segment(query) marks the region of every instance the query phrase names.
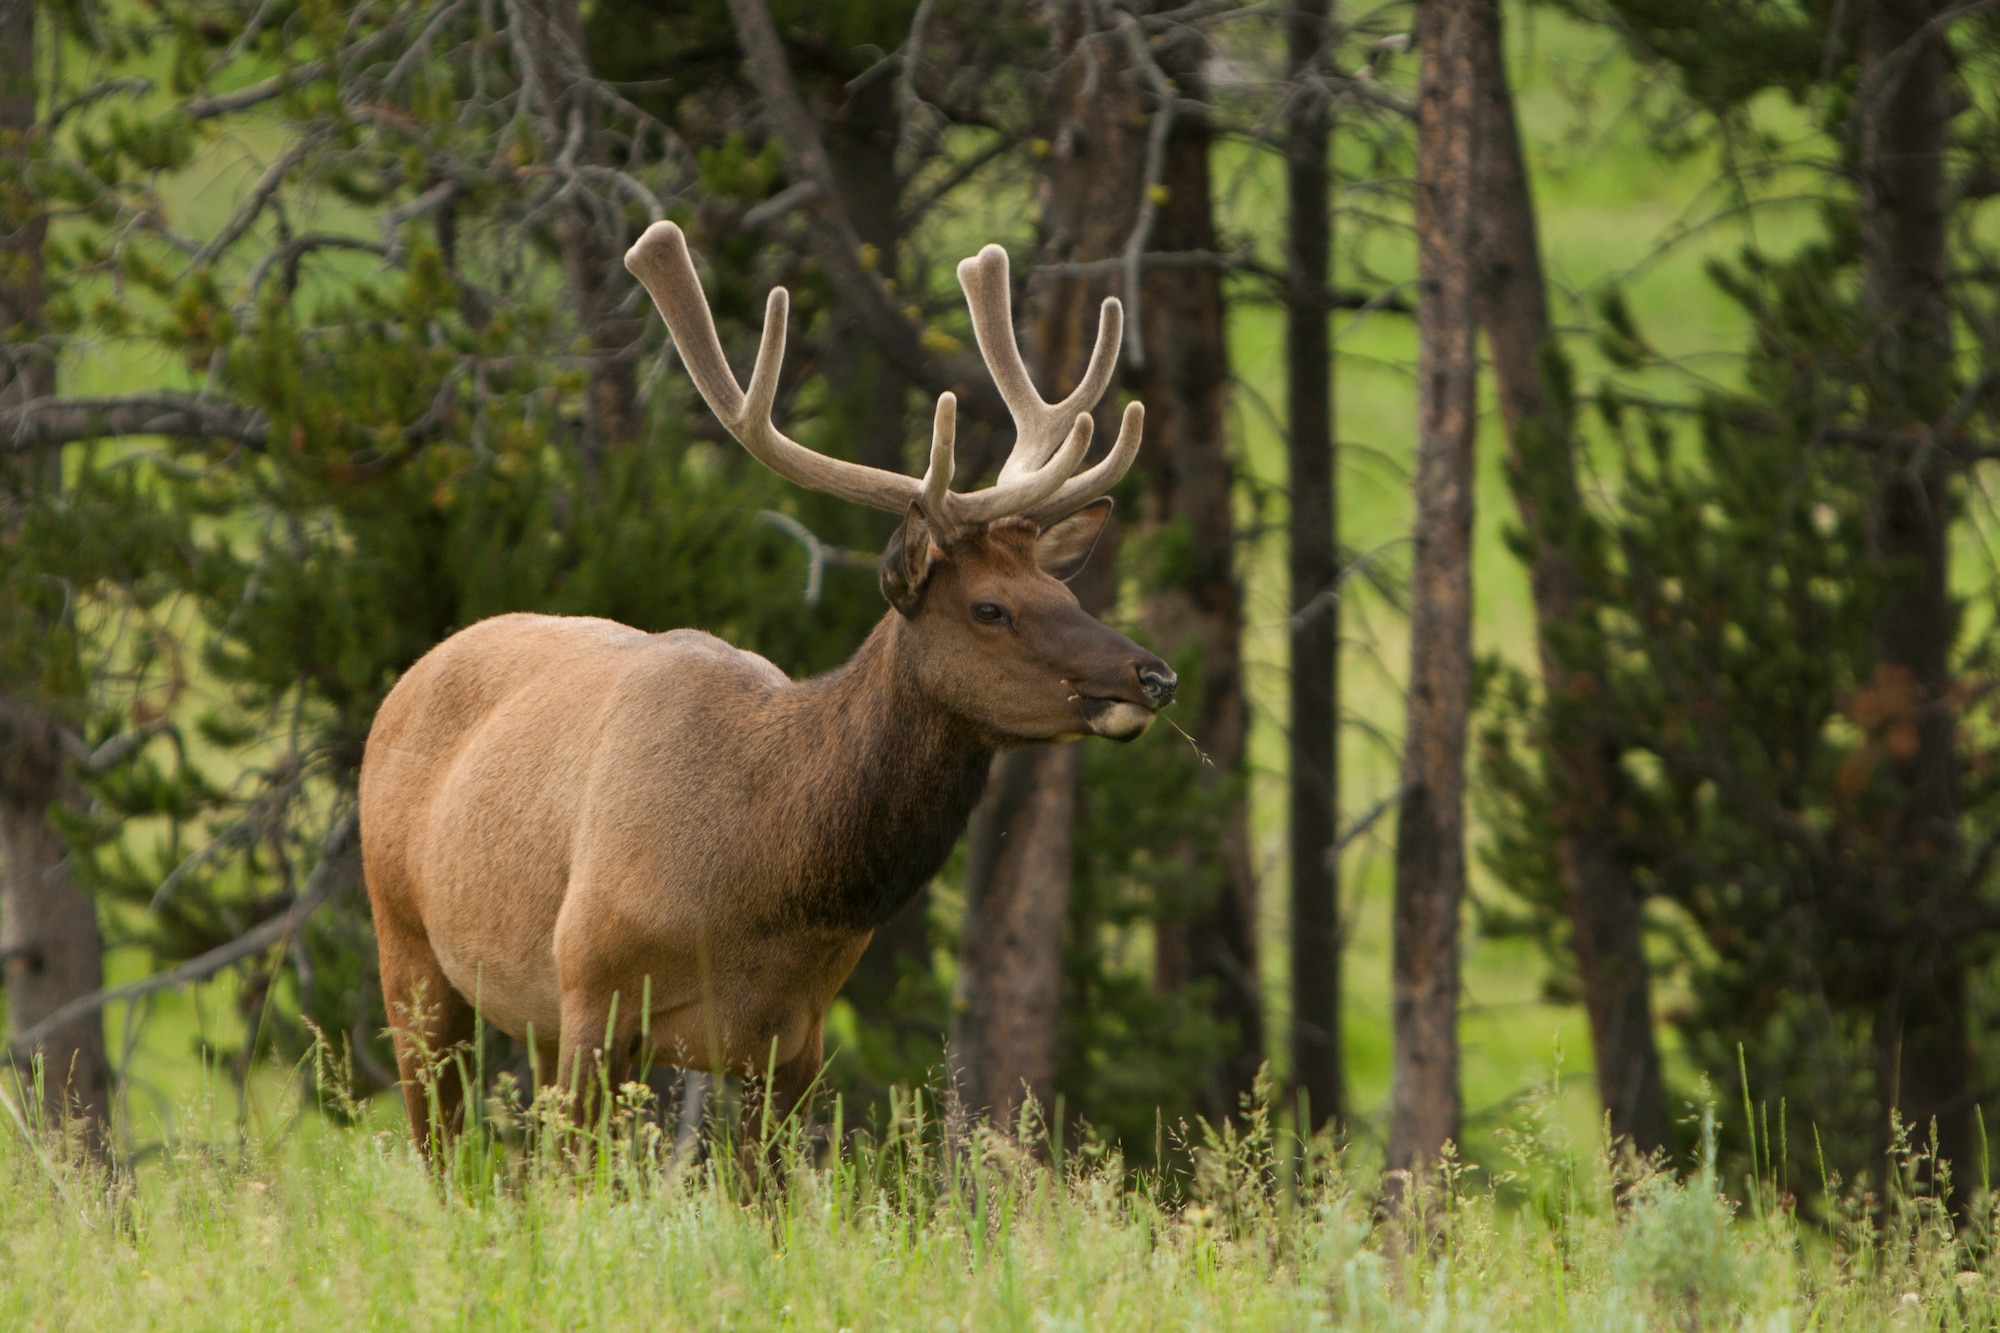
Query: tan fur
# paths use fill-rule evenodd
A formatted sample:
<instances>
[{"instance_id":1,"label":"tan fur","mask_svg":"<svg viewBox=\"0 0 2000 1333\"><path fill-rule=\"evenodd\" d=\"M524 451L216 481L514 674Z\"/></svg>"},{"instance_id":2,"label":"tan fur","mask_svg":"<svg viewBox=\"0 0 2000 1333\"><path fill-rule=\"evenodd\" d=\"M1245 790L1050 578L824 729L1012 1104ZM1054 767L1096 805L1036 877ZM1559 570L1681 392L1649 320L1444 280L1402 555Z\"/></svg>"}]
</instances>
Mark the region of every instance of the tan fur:
<instances>
[{"instance_id":1,"label":"tan fur","mask_svg":"<svg viewBox=\"0 0 2000 1333\"><path fill-rule=\"evenodd\" d=\"M883 916L934 872L963 826L996 747L1097 732L1129 740L1173 691L1166 665L1083 612L1067 588L1039 567L1079 564L1109 508L1102 503L1046 531L1014 518L937 546L914 513L889 560L915 564L911 605L889 613L846 667L796 683L763 658L691 629L652 635L599 619L506 614L457 633L413 666L382 705L367 743L360 790L364 861L380 947L383 980L414 1134L425 1144L433 1127L416 1080L424 1051L467 1038L475 1006L493 1026L537 1045L543 1076L590 1083L600 1058L615 1081L636 1056L642 1027L654 1058L674 1065L746 1072L778 1065L774 1097L786 1107L819 1070L822 1016ZM1003 606L1007 624L982 622L977 608ZM464 1090L442 1088L448 1121Z\"/></svg>"}]
</instances>

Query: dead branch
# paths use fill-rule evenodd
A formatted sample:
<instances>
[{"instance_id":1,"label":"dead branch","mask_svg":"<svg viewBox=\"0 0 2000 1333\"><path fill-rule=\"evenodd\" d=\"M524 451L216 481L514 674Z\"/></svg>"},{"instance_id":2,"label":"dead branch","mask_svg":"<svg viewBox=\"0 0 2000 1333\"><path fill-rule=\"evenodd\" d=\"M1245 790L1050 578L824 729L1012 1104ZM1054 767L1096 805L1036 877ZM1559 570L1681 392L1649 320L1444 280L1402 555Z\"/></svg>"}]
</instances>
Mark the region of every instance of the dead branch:
<instances>
[{"instance_id":1,"label":"dead branch","mask_svg":"<svg viewBox=\"0 0 2000 1333\"><path fill-rule=\"evenodd\" d=\"M268 445L269 420L262 412L230 402L171 392L98 397L46 397L0 411L0 454L125 435L155 435L227 439L260 450Z\"/></svg>"},{"instance_id":2,"label":"dead branch","mask_svg":"<svg viewBox=\"0 0 2000 1333\"><path fill-rule=\"evenodd\" d=\"M774 23L763 0L730 0L730 9L745 52L750 76L795 179L813 181L818 190L810 202L817 225L810 229L813 248L844 303L896 368L929 393L956 392L960 410L1002 426L1007 420L1005 408L977 358L963 353L947 357L932 354L922 344L918 329L904 317L876 275L863 266L859 239L840 199L831 164L794 81Z\"/></svg>"},{"instance_id":3,"label":"dead branch","mask_svg":"<svg viewBox=\"0 0 2000 1333\"><path fill-rule=\"evenodd\" d=\"M292 170L331 135L330 129L303 135L271 164L222 230L205 243L189 262L188 272L211 263L246 233L255 223Z\"/></svg>"},{"instance_id":4,"label":"dead branch","mask_svg":"<svg viewBox=\"0 0 2000 1333\"><path fill-rule=\"evenodd\" d=\"M1164 174L1166 154L1178 99L1172 84L1154 56L1142 26L1128 13L1120 11L1117 19L1133 58L1145 75L1157 103L1149 128L1137 214L1122 255L1123 293L1128 310L1125 328L1127 362L1134 371L1144 369L1146 359L1141 308L1141 258L1152 233Z\"/></svg>"},{"instance_id":5,"label":"dead branch","mask_svg":"<svg viewBox=\"0 0 2000 1333\"><path fill-rule=\"evenodd\" d=\"M803 180L792 184L747 210L741 220L741 225L748 229L761 229L812 200L819 192L819 184L810 180Z\"/></svg>"},{"instance_id":6,"label":"dead branch","mask_svg":"<svg viewBox=\"0 0 2000 1333\"><path fill-rule=\"evenodd\" d=\"M389 255L387 245L359 238L327 233L309 233L294 238L276 247L257 260L245 281L245 291L252 300L273 267L281 267L289 273L306 254L323 249L348 249L381 256Z\"/></svg>"},{"instance_id":7,"label":"dead branch","mask_svg":"<svg viewBox=\"0 0 2000 1333\"><path fill-rule=\"evenodd\" d=\"M321 77L328 71L322 62L312 61L229 93L195 98L182 105L181 114L193 120L202 121L243 110L280 97L294 88Z\"/></svg>"},{"instance_id":8,"label":"dead branch","mask_svg":"<svg viewBox=\"0 0 2000 1333\"><path fill-rule=\"evenodd\" d=\"M101 990L69 1002L13 1039L13 1053L22 1058L53 1034L75 1022L97 1014L110 1004L133 1000L163 990L201 980L292 937L305 921L340 889L353 882L359 871L358 816L351 812L338 822L323 846L321 859L307 880L305 889L287 911L254 927L232 941L177 966L120 987Z\"/></svg>"}]
</instances>

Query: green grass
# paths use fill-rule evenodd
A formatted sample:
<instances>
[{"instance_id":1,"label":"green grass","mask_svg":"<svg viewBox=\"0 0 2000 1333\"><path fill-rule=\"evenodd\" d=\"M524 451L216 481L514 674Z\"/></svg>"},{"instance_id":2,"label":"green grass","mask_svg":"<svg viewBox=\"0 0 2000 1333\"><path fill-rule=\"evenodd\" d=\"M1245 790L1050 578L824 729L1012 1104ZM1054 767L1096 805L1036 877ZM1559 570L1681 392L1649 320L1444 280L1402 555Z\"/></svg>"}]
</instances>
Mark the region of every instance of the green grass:
<instances>
[{"instance_id":1,"label":"green grass","mask_svg":"<svg viewBox=\"0 0 2000 1333\"><path fill-rule=\"evenodd\" d=\"M1769 1181L1739 1210L1700 1162L1682 1177L1572 1156L1554 1095L1528 1101L1505 1136L1511 1172L1456 1171L1391 1219L1378 1207L1373 1178L1321 1140L1300 1144L1257 1114L1241 1136L1190 1135L1192 1170L1171 1179L1129 1176L1114 1152L980 1129L945 1131L932 1098L906 1095L877 1134L781 1135L782 1176L743 1167L725 1145L698 1161L678 1160L658 1127L628 1111L578 1135L552 1100L483 1126L432 1176L399 1129L344 1128L299 1104L256 1131L181 1142L133 1173L109 1177L67 1158L61 1139L29 1130L11 1098L0 1112L0 1327L11 1329L822 1329L826 1330L1625 1329L1986 1328L2000 1320L2000 1281L1983 1270L1993 1199L1982 1191L1960 1231L1936 1206L1892 1187L1873 1219L1856 1209L1823 1226L1802 1223Z\"/></svg>"}]
</instances>

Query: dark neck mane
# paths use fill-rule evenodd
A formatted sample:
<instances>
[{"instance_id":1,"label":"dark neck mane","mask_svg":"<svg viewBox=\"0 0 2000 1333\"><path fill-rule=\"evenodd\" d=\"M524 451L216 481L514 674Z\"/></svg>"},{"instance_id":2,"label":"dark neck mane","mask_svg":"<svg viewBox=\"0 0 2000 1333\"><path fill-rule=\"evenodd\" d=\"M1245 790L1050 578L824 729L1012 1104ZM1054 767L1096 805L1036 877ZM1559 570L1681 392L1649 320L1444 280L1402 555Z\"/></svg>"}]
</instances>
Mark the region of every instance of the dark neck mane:
<instances>
[{"instance_id":1,"label":"dark neck mane","mask_svg":"<svg viewBox=\"0 0 2000 1333\"><path fill-rule=\"evenodd\" d=\"M800 850L791 869L792 893L787 895L806 923L838 929L873 930L906 904L940 869L980 799L995 746L991 735L938 707L917 685L900 614L891 610L847 664L781 692L779 733L788 738L787 773L790 799L779 804L790 827L768 830L772 841Z\"/></svg>"}]
</instances>

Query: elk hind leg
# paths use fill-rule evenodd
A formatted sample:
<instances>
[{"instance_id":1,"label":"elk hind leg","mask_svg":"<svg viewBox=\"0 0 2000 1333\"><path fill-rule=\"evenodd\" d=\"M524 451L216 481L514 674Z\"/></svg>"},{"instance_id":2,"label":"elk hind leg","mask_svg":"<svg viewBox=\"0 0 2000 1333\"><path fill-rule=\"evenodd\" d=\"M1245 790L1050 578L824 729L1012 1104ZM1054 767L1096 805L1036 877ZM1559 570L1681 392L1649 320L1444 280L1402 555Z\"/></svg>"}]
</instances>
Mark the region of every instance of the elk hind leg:
<instances>
[{"instance_id":1,"label":"elk hind leg","mask_svg":"<svg viewBox=\"0 0 2000 1333\"><path fill-rule=\"evenodd\" d=\"M801 1109L805 1098L820 1077L824 1063L823 1030L820 1022L815 1022L807 1033L801 1048L792 1058L777 1066L771 1073L769 1101L773 1131L785 1120Z\"/></svg>"},{"instance_id":2,"label":"elk hind leg","mask_svg":"<svg viewBox=\"0 0 2000 1333\"><path fill-rule=\"evenodd\" d=\"M761 1085L756 1096L744 1099L739 1160L753 1172L760 1167L782 1173L786 1146L808 1127L787 1123L796 1114L804 1115L806 1097L820 1077L824 1062L822 1025L816 1021L805 1035L802 1047L789 1058L763 1069L746 1070Z\"/></svg>"},{"instance_id":3,"label":"elk hind leg","mask_svg":"<svg viewBox=\"0 0 2000 1333\"><path fill-rule=\"evenodd\" d=\"M571 1097L573 1120L581 1127L597 1122L608 1096L614 1098L632 1070L640 1028L637 1002L614 991L603 995L579 988L565 991L561 1003L561 1027L555 1077L565 1096Z\"/></svg>"},{"instance_id":4,"label":"elk hind leg","mask_svg":"<svg viewBox=\"0 0 2000 1333\"><path fill-rule=\"evenodd\" d=\"M383 993L406 1108L415 1142L428 1157L462 1128L470 1054L459 1049L471 1043L477 1031L473 1006L453 988L426 939L420 935L378 923L378 946Z\"/></svg>"}]
</instances>

